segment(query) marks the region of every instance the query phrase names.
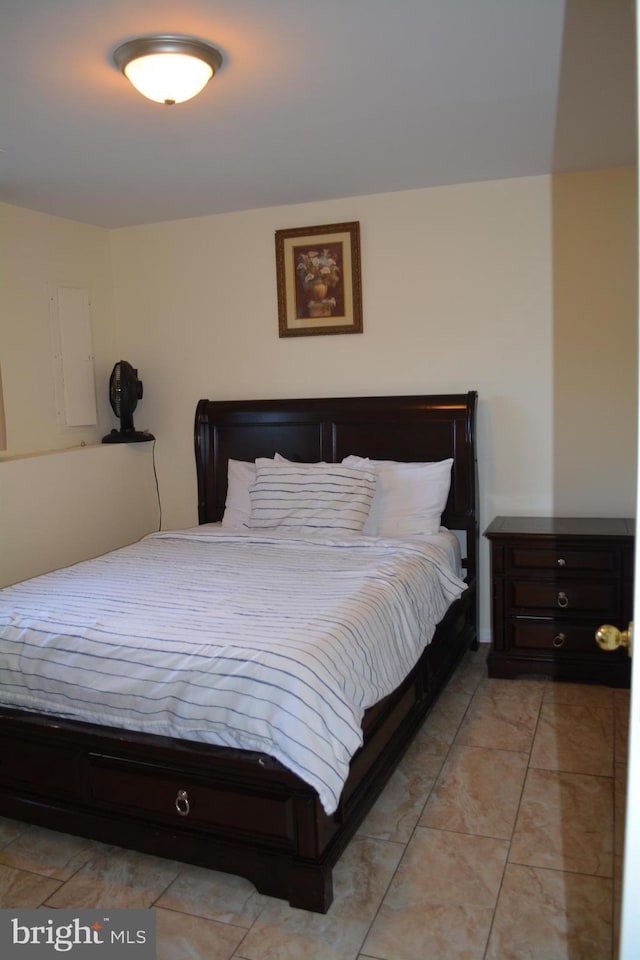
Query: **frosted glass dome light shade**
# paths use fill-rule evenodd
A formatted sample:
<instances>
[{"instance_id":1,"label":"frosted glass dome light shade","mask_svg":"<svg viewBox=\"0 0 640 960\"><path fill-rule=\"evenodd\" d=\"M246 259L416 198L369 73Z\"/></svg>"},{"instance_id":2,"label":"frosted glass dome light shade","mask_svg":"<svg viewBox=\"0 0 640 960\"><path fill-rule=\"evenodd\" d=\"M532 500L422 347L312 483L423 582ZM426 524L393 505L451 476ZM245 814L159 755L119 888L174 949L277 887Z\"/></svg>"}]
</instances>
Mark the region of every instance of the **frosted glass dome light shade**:
<instances>
[{"instance_id":1,"label":"frosted glass dome light shade","mask_svg":"<svg viewBox=\"0 0 640 960\"><path fill-rule=\"evenodd\" d=\"M141 38L124 43L115 50L113 56L114 62L139 92L149 99L164 104L173 104L187 101L201 91L221 65L223 57L218 50L202 41L179 36L162 36Z\"/></svg>"},{"instance_id":2,"label":"frosted glass dome light shade","mask_svg":"<svg viewBox=\"0 0 640 960\"><path fill-rule=\"evenodd\" d=\"M153 54L133 60L123 71L135 88L147 98L160 103L179 103L190 99L202 90L213 74L212 68L207 64L188 55L180 54Z\"/></svg>"}]
</instances>

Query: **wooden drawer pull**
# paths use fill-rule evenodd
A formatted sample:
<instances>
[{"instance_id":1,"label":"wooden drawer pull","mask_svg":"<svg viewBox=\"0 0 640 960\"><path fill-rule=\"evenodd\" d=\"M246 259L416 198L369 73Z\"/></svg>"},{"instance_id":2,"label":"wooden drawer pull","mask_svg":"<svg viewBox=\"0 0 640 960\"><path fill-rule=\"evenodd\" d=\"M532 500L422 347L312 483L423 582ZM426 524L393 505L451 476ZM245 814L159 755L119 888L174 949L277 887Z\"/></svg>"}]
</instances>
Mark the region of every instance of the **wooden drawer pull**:
<instances>
[{"instance_id":1,"label":"wooden drawer pull","mask_svg":"<svg viewBox=\"0 0 640 960\"><path fill-rule=\"evenodd\" d=\"M552 643L555 648L561 648L564 644L566 639L566 635L564 633L560 633L554 637Z\"/></svg>"},{"instance_id":2,"label":"wooden drawer pull","mask_svg":"<svg viewBox=\"0 0 640 960\"><path fill-rule=\"evenodd\" d=\"M190 813L190 805L187 790L178 790L175 802L175 808L179 815L186 816Z\"/></svg>"},{"instance_id":3,"label":"wooden drawer pull","mask_svg":"<svg viewBox=\"0 0 640 960\"><path fill-rule=\"evenodd\" d=\"M567 595L563 590L558 593L557 599L558 607L565 608L569 606L569 601Z\"/></svg>"}]
</instances>

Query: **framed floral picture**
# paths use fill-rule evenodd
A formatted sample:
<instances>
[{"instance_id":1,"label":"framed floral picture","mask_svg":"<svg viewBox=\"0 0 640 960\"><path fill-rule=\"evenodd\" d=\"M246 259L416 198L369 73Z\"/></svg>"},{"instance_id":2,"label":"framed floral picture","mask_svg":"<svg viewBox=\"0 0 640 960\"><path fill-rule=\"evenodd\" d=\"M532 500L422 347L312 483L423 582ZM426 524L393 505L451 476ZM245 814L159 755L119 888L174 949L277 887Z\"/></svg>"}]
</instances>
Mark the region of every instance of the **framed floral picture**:
<instances>
[{"instance_id":1,"label":"framed floral picture","mask_svg":"<svg viewBox=\"0 0 640 960\"><path fill-rule=\"evenodd\" d=\"M356 333L363 331L359 221L279 230L275 234L279 330L279 337Z\"/></svg>"}]
</instances>

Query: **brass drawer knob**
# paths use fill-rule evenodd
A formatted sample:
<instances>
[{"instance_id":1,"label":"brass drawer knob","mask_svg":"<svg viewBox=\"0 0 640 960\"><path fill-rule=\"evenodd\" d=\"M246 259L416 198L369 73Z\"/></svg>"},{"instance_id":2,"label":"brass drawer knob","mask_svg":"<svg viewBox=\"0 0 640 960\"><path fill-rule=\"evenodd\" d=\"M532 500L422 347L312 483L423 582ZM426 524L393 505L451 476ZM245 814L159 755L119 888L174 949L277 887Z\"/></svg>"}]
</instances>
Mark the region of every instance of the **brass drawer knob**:
<instances>
[{"instance_id":1,"label":"brass drawer knob","mask_svg":"<svg viewBox=\"0 0 640 960\"><path fill-rule=\"evenodd\" d=\"M564 644L567 636L563 633L558 633L553 639L552 643L555 648L561 648Z\"/></svg>"},{"instance_id":2,"label":"brass drawer knob","mask_svg":"<svg viewBox=\"0 0 640 960\"><path fill-rule=\"evenodd\" d=\"M566 562L564 558L558 558L557 563L558 566L560 567L564 567L566 564Z\"/></svg>"},{"instance_id":3,"label":"brass drawer knob","mask_svg":"<svg viewBox=\"0 0 640 960\"><path fill-rule=\"evenodd\" d=\"M565 608L569 606L569 601L567 595L563 590L558 593L557 599L558 607Z\"/></svg>"},{"instance_id":4,"label":"brass drawer knob","mask_svg":"<svg viewBox=\"0 0 640 960\"><path fill-rule=\"evenodd\" d=\"M179 789L175 801L175 807L178 814L182 816L187 816L190 812L190 804L187 791Z\"/></svg>"}]
</instances>

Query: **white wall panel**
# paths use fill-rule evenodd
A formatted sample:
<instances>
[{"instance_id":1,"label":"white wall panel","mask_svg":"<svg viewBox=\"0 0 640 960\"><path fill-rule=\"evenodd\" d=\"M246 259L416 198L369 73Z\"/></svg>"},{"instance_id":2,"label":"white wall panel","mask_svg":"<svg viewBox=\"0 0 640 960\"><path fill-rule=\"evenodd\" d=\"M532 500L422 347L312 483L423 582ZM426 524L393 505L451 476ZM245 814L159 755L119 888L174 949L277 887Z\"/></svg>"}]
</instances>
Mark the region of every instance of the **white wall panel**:
<instances>
[{"instance_id":1,"label":"white wall panel","mask_svg":"<svg viewBox=\"0 0 640 960\"><path fill-rule=\"evenodd\" d=\"M59 422L66 427L97 425L97 417L93 351L89 294L83 289L60 287L52 298L52 318L54 341L54 361L56 377L56 394Z\"/></svg>"}]
</instances>

